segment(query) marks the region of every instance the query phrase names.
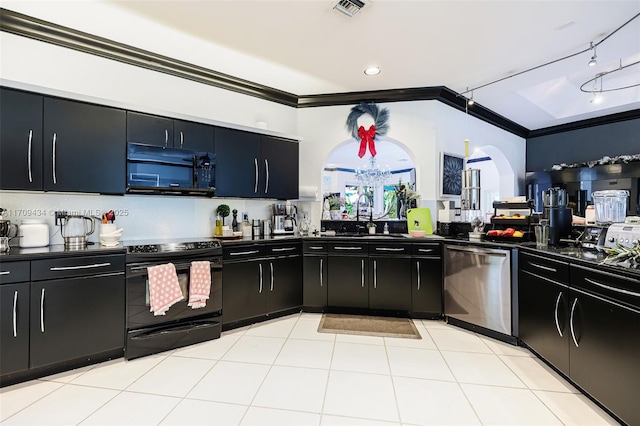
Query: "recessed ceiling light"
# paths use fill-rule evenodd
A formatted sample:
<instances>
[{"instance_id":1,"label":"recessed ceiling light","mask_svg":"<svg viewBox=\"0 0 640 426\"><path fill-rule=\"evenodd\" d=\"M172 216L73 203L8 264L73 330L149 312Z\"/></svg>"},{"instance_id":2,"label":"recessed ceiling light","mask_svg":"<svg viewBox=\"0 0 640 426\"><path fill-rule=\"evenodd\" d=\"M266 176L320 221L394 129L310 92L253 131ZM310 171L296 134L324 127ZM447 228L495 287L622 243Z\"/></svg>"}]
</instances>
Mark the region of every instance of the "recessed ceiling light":
<instances>
[{"instance_id":1,"label":"recessed ceiling light","mask_svg":"<svg viewBox=\"0 0 640 426\"><path fill-rule=\"evenodd\" d=\"M371 76L376 75L380 73L380 68L378 67L369 67L364 70L365 75L367 75Z\"/></svg>"}]
</instances>

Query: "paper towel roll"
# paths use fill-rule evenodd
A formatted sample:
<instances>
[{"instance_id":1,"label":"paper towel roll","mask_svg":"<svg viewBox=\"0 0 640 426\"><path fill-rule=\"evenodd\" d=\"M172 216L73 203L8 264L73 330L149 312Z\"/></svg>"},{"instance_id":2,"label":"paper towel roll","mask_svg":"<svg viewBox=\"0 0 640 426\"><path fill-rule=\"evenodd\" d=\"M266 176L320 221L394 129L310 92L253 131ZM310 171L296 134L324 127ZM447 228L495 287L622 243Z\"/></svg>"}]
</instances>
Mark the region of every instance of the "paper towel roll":
<instances>
[{"instance_id":1,"label":"paper towel roll","mask_svg":"<svg viewBox=\"0 0 640 426\"><path fill-rule=\"evenodd\" d=\"M314 201L317 197L318 190L316 186L300 186L299 189L299 198L302 199L314 199Z\"/></svg>"}]
</instances>

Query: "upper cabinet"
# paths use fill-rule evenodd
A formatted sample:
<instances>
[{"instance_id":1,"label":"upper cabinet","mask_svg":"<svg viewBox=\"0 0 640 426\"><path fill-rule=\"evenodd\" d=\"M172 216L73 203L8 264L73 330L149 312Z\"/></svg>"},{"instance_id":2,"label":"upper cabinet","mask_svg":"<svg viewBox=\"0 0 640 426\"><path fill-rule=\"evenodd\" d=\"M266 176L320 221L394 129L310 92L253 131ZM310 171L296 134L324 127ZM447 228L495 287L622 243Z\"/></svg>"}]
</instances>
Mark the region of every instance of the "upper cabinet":
<instances>
[{"instance_id":1,"label":"upper cabinet","mask_svg":"<svg viewBox=\"0 0 640 426\"><path fill-rule=\"evenodd\" d=\"M43 96L10 89L2 88L0 96L1 104L0 115L0 189L61 191L72 192L90 192L114 194L123 194L125 189L126 133L126 120L125 111L86 103Z\"/></svg>"},{"instance_id":2,"label":"upper cabinet","mask_svg":"<svg viewBox=\"0 0 640 426\"><path fill-rule=\"evenodd\" d=\"M10 190L42 190L43 186L42 155L42 130L43 96L39 95L2 88L0 92L0 188Z\"/></svg>"},{"instance_id":3,"label":"upper cabinet","mask_svg":"<svg viewBox=\"0 0 640 426\"><path fill-rule=\"evenodd\" d=\"M127 114L127 142L159 146L167 148L180 148L206 152L213 152L214 142L214 127L209 125L181 120L176 120L163 117L129 111Z\"/></svg>"},{"instance_id":4,"label":"upper cabinet","mask_svg":"<svg viewBox=\"0 0 640 426\"><path fill-rule=\"evenodd\" d=\"M216 174L216 196L223 196L286 199L298 199L298 194L299 149L298 142L280 138L224 128L216 128L215 132Z\"/></svg>"},{"instance_id":5,"label":"upper cabinet","mask_svg":"<svg viewBox=\"0 0 640 426\"><path fill-rule=\"evenodd\" d=\"M50 191L94 192L110 194L125 194L126 162L126 115L124 110L67 100L44 97L44 178L43 189Z\"/></svg>"}]
</instances>

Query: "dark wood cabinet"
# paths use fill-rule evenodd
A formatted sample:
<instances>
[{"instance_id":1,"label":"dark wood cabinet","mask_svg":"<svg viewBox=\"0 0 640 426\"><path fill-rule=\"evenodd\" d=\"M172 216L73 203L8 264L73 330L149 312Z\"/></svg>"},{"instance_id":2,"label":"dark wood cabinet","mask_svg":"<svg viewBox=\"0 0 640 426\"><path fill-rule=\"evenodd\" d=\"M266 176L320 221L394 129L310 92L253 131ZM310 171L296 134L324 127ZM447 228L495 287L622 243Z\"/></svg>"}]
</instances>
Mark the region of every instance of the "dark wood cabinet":
<instances>
[{"instance_id":1,"label":"dark wood cabinet","mask_svg":"<svg viewBox=\"0 0 640 426\"><path fill-rule=\"evenodd\" d=\"M34 368L90 356L95 354L124 348L125 288L124 274L118 274L32 282L31 286L30 359L30 367Z\"/></svg>"},{"instance_id":2,"label":"dark wood cabinet","mask_svg":"<svg viewBox=\"0 0 640 426\"><path fill-rule=\"evenodd\" d=\"M209 125L181 120L174 120L174 135L173 146L176 148L180 148L203 152L214 152L214 127Z\"/></svg>"},{"instance_id":3,"label":"dark wood cabinet","mask_svg":"<svg viewBox=\"0 0 640 426\"><path fill-rule=\"evenodd\" d=\"M411 261L410 257L389 257L371 256L369 259L370 275L369 286L369 309L378 309L402 311L407 311L411 310Z\"/></svg>"},{"instance_id":4,"label":"dark wood cabinet","mask_svg":"<svg viewBox=\"0 0 640 426\"><path fill-rule=\"evenodd\" d=\"M298 199L298 194L299 147L297 142L285 139L225 128L215 128L216 177L216 196L223 196L287 199Z\"/></svg>"},{"instance_id":5,"label":"dark wood cabinet","mask_svg":"<svg viewBox=\"0 0 640 426\"><path fill-rule=\"evenodd\" d=\"M588 268L571 265L571 287L569 291L569 335L570 377L575 383L628 424L640 424L640 406L637 402L638 383L640 383L640 369L638 365L638 354L640 354L640 307L638 301L640 294L640 280L629 277L601 272Z\"/></svg>"},{"instance_id":6,"label":"dark wood cabinet","mask_svg":"<svg viewBox=\"0 0 640 426\"><path fill-rule=\"evenodd\" d=\"M443 313L443 281L442 268L441 247L437 244L414 244L412 246L411 275L411 310L413 315L429 318L440 318Z\"/></svg>"},{"instance_id":7,"label":"dark wood cabinet","mask_svg":"<svg viewBox=\"0 0 640 426\"><path fill-rule=\"evenodd\" d=\"M519 282L518 306L519 312L519 338L541 356L565 374L569 376L569 292L565 274L557 271L563 271L569 266L565 263L520 253L519 258L520 269L518 278Z\"/></svg>"},{"instance_id":8,"label":"dark wood cabinet","mask_svg":"<svg viewBox=\"0 0 640 426\"><path fill-rule=\"evenodd\" d=\"M303 307L317 310L322 310L328 305L327 292L328 265L327 246L327 242L317 241L305 241L303 244L303 251L304 255L303 264Z\"/></svg>"},{"instance_id":9,"label":"dark wood cabinet","mask_svg":"<svg viewBox=\"0 0 640 426\"><path fill-rule=\"evenodd\" d=\"M44 97L44 162L43 166L44 178L43 189L49 191L92 192L110 194L124 194L126 173L126 115L124 110L54 98Z\"/></svg>"},{"instance_id":10,"label":"dark wood cabinet","mask_svg":"<svg viewBox=\"0 0 640 426\"><path fill-rule=\"evenodd\" d=\"M166 148L173 147L174 141L174 120L169 118L129 111L126 114L127 123L126 124L126 138L127 142L150 145L162 146Z\"/></svg>"},{"instance_id":11,"label":"dark wood cabinet","mask_svg":"<svg viewBox=\"0 0 640 426\"><path fill-rule=\"evenodd\" d=\"M262 175L264 178L264 183L261 188L261 196L268 198L285 199L297 199L299 192L299 142L270 136L263 135L261 138L261 159Z\"/></svg>"},{"instance_id":12,"label":"dark wood cabinet","mask_svg":"<svg viewBox=\"0 0 640 426\"><path fill-rule=\"evenodd\" d=\"M259 197L263 182L260 179L261 162L260 153L260 135L227 128L215 128L216 179L216 196L255 197Z\"/></svg>"},{"instance_id":13,"label":"dark wood cabinet","mask_svg":"<svg viewBox=\"0 0 640 426\"><path fill-rule=\"evenodd\" d=\"M266 246L260 243L234 246L224 249L223 254L224 261L223 274L223 324L227 326L247 320L263 318L269 315L285 312L301 306L302 302L302 269L300 243L296 242L272 244Z\"/></svg>"},{"instance_id":14,"label":"dark wood cabinet","mask_svg":"<svg viewBox=\"0 0 640 426\"><path fill-rule=\"evenodd\" d=\"M43 96L35 94L2 88L0 92L0 189L7 190L43 190L43 151L42 138Z\"/></svg>"},{"instance_id":15,"label":"dark wood cabinet","mask_svg":"<svg viewBox=\"0 0 640 426\"><path fill-rule=\"evenodd\" d=\"M368 284L369 268L369 260L367 255L330 255L328 257L328 305L335 307L368 308L369 305L368 300L369 288Z\"/></svg>"},{"instance_id":16,"label":"dark wood cabinet","mask_svg":"<svg viewBox=\"0 0 640 426\"><path fill-rule=\"evenodd\" d=\"M0 286L0 375L3 375L27 370L29 366L29 299L30 295L29 282L24 283L6 284Z\"/></svg>"}]
</instances>

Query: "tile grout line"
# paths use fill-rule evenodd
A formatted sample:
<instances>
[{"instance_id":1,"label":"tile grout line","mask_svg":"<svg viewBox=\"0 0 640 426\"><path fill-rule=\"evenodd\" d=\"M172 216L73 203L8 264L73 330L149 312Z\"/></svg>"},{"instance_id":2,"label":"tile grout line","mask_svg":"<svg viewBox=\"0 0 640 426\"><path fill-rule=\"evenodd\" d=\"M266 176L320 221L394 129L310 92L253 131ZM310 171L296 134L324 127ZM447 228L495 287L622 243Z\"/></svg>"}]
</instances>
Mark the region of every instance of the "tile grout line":
<instances>
[{"instance_id":1,"label":"tile grout line","mask_svg":"<svg viewBox=\"0 0 640 426\"><path fill-rule=\"evenodd\" d=\"M325 385L325 390L322 403L320 415L320 424L322 424L322 421L325 415L325 408L327 393L328 393L329 381L331 377L332 371L333 360L337 341L337 335L334 334L333 337L332 347L329 365L329 368ZM324 312L322 315L324 316Z\"/></svg>"}]
</instances>

